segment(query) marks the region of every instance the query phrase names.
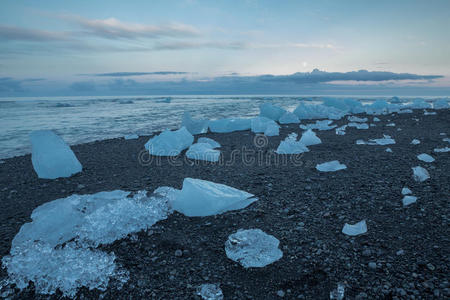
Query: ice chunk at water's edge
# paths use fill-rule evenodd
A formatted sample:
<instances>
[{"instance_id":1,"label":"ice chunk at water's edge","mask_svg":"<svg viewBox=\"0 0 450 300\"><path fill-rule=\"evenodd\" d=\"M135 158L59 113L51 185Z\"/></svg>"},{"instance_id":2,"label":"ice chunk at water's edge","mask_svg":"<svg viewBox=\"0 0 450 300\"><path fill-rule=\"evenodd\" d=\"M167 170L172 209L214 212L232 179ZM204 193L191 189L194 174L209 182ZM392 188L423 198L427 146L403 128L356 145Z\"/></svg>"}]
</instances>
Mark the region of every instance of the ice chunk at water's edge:
<instances>
[{"instance_id":1,"label":"ice chunk at water's edge","mask_svg":"<svg viewBox=\"0 0 450 300\"><path fill-rule=\"evenodd\" d=\"M361 221L353 225L346 223L345 224L342 230L343 233L350 236L355 236L366 233L367 232L367 228L366 221L364 220Z\"/></svg>"},{"instance_id":2,"label":"ice chunk at water's edge","mask_svg":"<svg viewBox=\"0 0 450 300\"><path fill-rule=\"evenodd\" d=\"M153 137L145 144L145 148L149 151L151 155L162 156L174 156L179 155L182 151L190 146L193 142L194 138L190 132L184 127L180 128L180 129L173 131L168 130L164 131L157 136Z\"/></svg>"},{"instance_id":3,"label":"ice chunk at water's edge","mask_svg":"<svg viewBox=\"0 0 450 300\"><path fill-rule=\"evenodd\" d=\"M264 103L260 105L260 116L268 118L272 120L277 121L286 113L286 110L278 106L274 105L270 103Z\"/></svg>"},{"instance_id":4,"label":"ice chunk at water's edge","mask_svg":"<svg viewBox=\"0 0 450 300\"><path fill-rule=\"evenodd\" d=\"M280 117L279 122L281 124L286 124L299 123L300 121L296 115L294 113L290 112L286 112Z\"/></svg>"},{"instance_id":5,"label":"ice chunk at water's edge","mask_svg":"<svg viewBox=\"0 0 450 300\"><path fill-rule=\"evenodd\" d=\"M205 133L209 130L208 129L209 120L203 119L196 120L192 119L192 118L189 112L185 112L183 115L182 122L181 126L186 128L190 133L194 135L198 134Z\"/></svg>"}]
</instances>

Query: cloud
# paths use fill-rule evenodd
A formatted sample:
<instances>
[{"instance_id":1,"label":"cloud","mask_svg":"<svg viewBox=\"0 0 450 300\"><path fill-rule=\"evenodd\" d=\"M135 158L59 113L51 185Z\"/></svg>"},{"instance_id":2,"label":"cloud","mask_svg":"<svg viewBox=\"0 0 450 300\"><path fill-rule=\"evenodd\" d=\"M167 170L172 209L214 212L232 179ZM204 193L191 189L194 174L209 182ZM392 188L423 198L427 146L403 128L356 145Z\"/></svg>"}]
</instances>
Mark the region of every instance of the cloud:
<instances>
[{"instance_id":1,"label":"cloud","mask_svg":"<svg viewBox=\"0 0 450 300\"><path fill-rule=\"evenodd\" d=\"M21 92L23 91L22 82L21 80L16 80L10 77L1 77L0 80L0 92L2 93Z\"/></svg>"},{"instance_id":2,"label":"cloud","mask_svg":"<svg viewBox=\"0 0 450 300\"><path fill-rule=\"evenodd\" d=\"M178 50L189 49L208 48L225 49L236 50L243 49L248 47L246 43L240 42L220 42L213 41L209 42L169 42L157 43L151 50Z\"/></svg>"},{"instance_id":3,"label":"cloud","mask_svg":"<svg viewBox=\"0 0 450 300\"><path fill-rule=\"evenodd\" d=\"M29 41L39 42L60 41L66 41L70 39L70 34L66 32L58 32L39 30L29 29L17 27L0 25L0 40L10 41L14 40Z\"/></svg>"},{"instance_id":4,"label":"cloud","mask_svg":"<svg viewBox=\"0 0 450 300\"><path fill-rule=\"evenodd\" d=\"M94 82L90 81L85 81L81 82L75 82L70 85L70 89L76 92L91 92L96 90L96 86Z\"/></svg>"},{"instance_id":5,"label":"cloud","mask_svg":"<svg viewBox=\"0 0 450 300\"><path fill-rule=\"evenodd\" d=\"M84 76L88 76L107 77L122 77L135 76L156 75L179 75L188 74L188 72L184 72L166 71L158 71L154 72L116 72L108 73L88 74L81 74Z\"/></svg>"}]
</instances>

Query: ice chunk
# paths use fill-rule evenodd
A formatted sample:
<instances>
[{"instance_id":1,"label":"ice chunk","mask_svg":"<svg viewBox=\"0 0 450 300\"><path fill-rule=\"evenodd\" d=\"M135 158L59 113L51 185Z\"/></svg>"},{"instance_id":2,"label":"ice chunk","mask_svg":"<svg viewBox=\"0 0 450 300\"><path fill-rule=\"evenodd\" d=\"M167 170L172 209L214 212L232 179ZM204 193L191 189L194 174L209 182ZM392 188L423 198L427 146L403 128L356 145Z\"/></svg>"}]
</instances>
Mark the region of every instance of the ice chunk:
<instances>
[{"instance_id":1,"label":"ice chunk","mask_svg":"<svg viewBox=\"0 0 450 300\"><path fill-rule=\"evenodd\" d=\"M418 197L412 196L406 196L402 199L403 205L403 206L407 206L411 204L416 202L417 198Z\"/></svg>"},{"instance_id":2,"label":"ice chunk","mask_svg":"<svg viewBox=\"0 0 450 300\"><path fill-rule=\"evenodd\" d=\"M395 123L389 123L385 125L388 127L395 127Z\"/></svg>"},{"instance_id":3,"label":"ice chunk","mask_svg":"<svg viewBox=\"0 0 450 300\"><path fill-rule=\"evenodd\" d=\"M434 112L429 112L425 110L424 111L424 115L435 115L438 113Z\"/></svg>"},{"instance_id":4,"label":"ice chunk","mask_svg":"<svg viewBox=\"0 0 450 300\"><path fill-rule=\"evenodd\" d=\"M213 162L217 162L219 159L220 155L220 151L218 150L213 149L211 145L207 143L197 143L192 145L191 145L189 149L187 150L186 155L189 159L200 160L208 161Z\"/></svg>"},{"instance_id":5,"label":"ice chunk","mask_svg":"<svg viewBox=\"0 0 450 300\"><path fill-rule=\"evenodd\" d=\"M264 133L264 132L269 125L277 125L274 121L268 118L264 117L256 117L251 120L251 131L255 133Z\"/></svg>"},{"instance_id":6,"label":"ice chunk","mask_svg":"<svg viewBox=\"0 0 450 300\"><path fill-rule=\"evenodd\" d=\"M369 145L387 145L394 144L396 143L394 139L393 139L388 135L384 135L384 137L379 139L373 139L369 140Z\"/></svg>"},{"instance_id":7,"label":"ice chunk","mask_svg":"<svg viewBox=\"0 0 450 300\"><path fill-rule=\"evenodd\" d=\"M428 103L423 99L418 98L414 100L413 101L409 106L414 109L421 109L432 108L432 105L429 103Z\"/></svg>"},{"instance_id":8,"label":"ice chunk","mask_svg":"<svg viewBox=\"0 0 450 300\"><path fill-rule=\"evenodd\" d=\"M430 163L431 162L435 161L435 159L431 156L427 154L423 153L419 155L418 154L417 158L422 161Z\"/></svg>"},{"instance_id":9,"label":"ice chunk","mask_svg":"<svg viewBox=\"0 0 450 300\"><path fill-rule=\"evenodd\" d=\"M359 129L368 129L369 127L367 123L357 123L351 122L353 123L348 123L347 126L349 127L353 127Z\"/></svg>"},{"instance_id":10,"label":"ice chunk","mask_svg":"<svg viewBox=\"0 0 450 300\"><path fill-rule=\"evenodd\" d=\"M401 110L397 113L402 114L413 113L413 110L409 109L403 109Z\"/></svg>"},{"instance_id":11,"label":"ice chunk","mask_svg":"<svg viewBox=\"0 0 450 300\"><path fill-rule=\"evenodd\" d=\"M409 188L406 187L402 188L402 192L401 190L402 195L407 195L412 194L412 192Z\"/></svg>"},{"instance_id":12,"label":"ice chunk","mask_svg":"<svg viewBox=\"0 0 450 300\"><path fill-rule=\"evenodd\" d=\"M294 112L300 120L309 119L324 119L324 118L336 120L341 119L346 113L334 107L322 105L315 105L300 103Z\"/></svg>"},{"instance_id":13,"label":"ice chunk","mask_svg":"<svg viewBox=\"0 0 450 300\"><path fill-rule=\"evenodd\" d=\"M366 233L367 232L367 228L366 221L364 220L361 221L353 225L346 223L345 224L342 230L343 233L350 236L355 236Z\"/></svg>"},{"instance_id":14,"label":"ice chunk","mask_svg":"<svg viewBox=\"0 0 450 300\"><path fill-rule=\"evenodd\" d=\"M402 103L403 101L399 98L396 96L392 97L389 101L391 103Z\"/></svg>"},{"instance_id":15,"label":"ice chunk","mask_svg":"<svg viewBox=\"0 0 450 300\"><path fill-rule=\"evenodd\" d=\"M196 292L202 299L207 300L223 300L224 298L223 292L217 284L202 284L202 285L198 287Z\"/></svg>"},{"instance_id":16,"label":"ice chunk","mask_svg":"<svg viewBox=\"0 0 450 300\"><path fill-rule=\"evenodd\" d=\"M63 139L50 130L38 130L30 133L30 138L32 146L32 165L39 178L54 179L61 177L69 177L72 175L82 171L82 166L69 146L65 143Z\"/></svg>"},{"instance_id":17,"label":"ice chunk","mask_svg":"<svg viewBox=\"0 0 450 300\"><path fill-rule=\"evenodd\" d=\"M264 103L260 105L260 116L268 118L272 120L277 121L286 113L286 110L278 106L274 105L270 103Z\"/></svg>"},{"instance_id":18,"label":"ice chunk","mask_svg":"<svg viewBox=\"0 0 450 300\"><path fill-rule=\"evenodd\" d=\"M443 138L443 140L442 141L450 143L450 138Z\"/></svg>"},{"instance_id":19,"label":"ice chunk","mask_svg":"<svg viewBox=\"0 0 450 300\"><path fill-rule=\"evenodd\" d=\"M450 147L445 147L443 148L435 148L433 151L437 153L449 152L450 151Z\"/></svg>"},{"instance_id":20,"label":"ice chunk","mask_svg":"<svg viewBox=\"0 0 450 300\"><path fill-rule=\"evenodd\" d=\"M342 283L338 283L336 289L332 291L330 291L330 300L343 300L345 296L345 285Z\"/></svg>"},{"instance_id":21,"label":"ice chunk","mask_svg":"<svg viewBox=\"0 0 450 300\"><path fill-rule=\"evenodd\" d=\"M438 99L440 100L436 100L433 104L433 108L436 109L440 109L449 108L450 106L448 100L444 99Z\"/></svg>"},{"instance_id":22,"label":"ice chunk","mask_svg":"<svg viewBox=\"0 0 450 300\"><path fill-rule=\"evenodd\" d=\"M368 118L360 118L356 116L349 116L347 117L348 121L353 122L355 122L364 123L368 121Z\"/></svg>"},{"instance_id":23,"label":"ice chunk","mask_svg":"<svg viewBox=\"0 0 450 300\"><path fill-rule=\"evenodd\" d=\"M286 112L280 117L279 122L281 124L287 124L298 123L300 122L298 118L294 113L290 112Z\"/></svg>"},{"instance_id":24,"label":"ice chunk","mask_svg":"<svg viewBox=\"0 0 450 300\"><path fill-rule=\"evenodd\" d=\"M411 144L415 145L420 144L420 140L416 139L413 139L411 142Z\"/></svg>"},{"instance_id":25,"label":"ice chunk","mask_svg":"<svg viewBox=\"0 0 450 300\"><path fill-rule=\"evenodd\" d=\"M384 151L391 153L393 152L391 148L386 148L386 150Z\"/></svg>"},{"instance_id":26,"label":"ice chunk","mask_svg":"<svg viewBox=\"0 0 450 300\"><path fill-rule=\"evenodd\" d=\"M345 135L346 133L346 131L345 131L347 127L347 125L343 125L343 126L336 128L336 130L335 130L337 135Z\"/></svg>"},{"instance_id":27,"label":"ice chunk","mask_svg":"<svg viewBox=\"0 0 450 300\"><path fill-rule=\"evenodd\" d=\"M354 114L361 113L365 110L364 109L360 101L357 100L352 98L340 98L322 97L323 105L335 108L336 109L346 113L352 113Z\"/></svg>"},{"instance_id":28,"label":"ice chunk","mask_svg":"<svg viewBox=\"0 0 450 300\"><path fill-rule=\"evenodd\" d=\"M264 132L264 135L267 136L278 136L279 134L279 125L277 125L274 121L273 123L269 123L266 128Z\"/></svg>"},{"instance_id":29,"label":"ice chunk","mask_svg":"<svg viewBox=\"0 0 450 300\"><path fill-rule=\"evenodd\" d=\"M124 138L126 140L137 139L140 137L136 134L128 134L130 135L125 135Z\"/></svg>"},{"instance_id":30,"label":"ice chunk","mask_svg":"<svg viewBox=\"0 0 450 300\"><path fill-rule=\"evenodd\" d=\"M321 164L317 164L316 167L317 170L323 172L332 172L342 170L347 168L345 164L340 164L339 161L335 160L334 161L326 162Z\"/></svg>"},{"instance_id":31,"label":"ice chunk","mask_svg":"<svg viewBox=\"0 0 450 300\"><path fill-rule=\"evenodd\" d=\"M319 144L321 144L321 140L317 136L311 129L309 129L303 133L301 138L299 142L307 146Z\"/></svg>"},{"instance_id":32,"label":"ice chunk","mask_svg":"<svg viewBox=\"0 0 450 300\"><path fill-rule=\"evenodd\" d=\"M247 130L251 129L251 119L243 119L227 118L225 119L221 119L217 120L209 121L209 127L211 131L211 132L222 133L227 133L236 131L240 131Z\"/></svg>"},{"instance_id":33,"label":"ice chunk","mask_svg":"<svg viewBox=\"0 0 450 300\"><path fill-rule=\"evenodd\" d=\"M206 137L202 137L198 139L197 143L205 143L210 145L212 149L213 148L219 148L222 146L219 143L212 139Z\"/></svg>"},{"instance_id":34,"label":"ice chunk","mask_svg":"<svg viewBox=\"0 0 450 300\"><path fill-rule=\"evenodd\" d=\"M209 216L223 213L227 211L241 209L246 207L258 199L253 196L255 195L225 185L203 180L190 178L184 178L182 190L176 192L175 197L171 198L170 203L173 209L187 216Z\"/></svg>"},{"instance_id":35,"label":"ice chunk","mask_svg":"<svg viewBox=\"0 0 450 300\"><path fill-rule=\"evenodd\" d=\"M183 115L182 122L181 126L186 128L193 135L205 133L209 130L208 129L209 120L203 119L196 120L192 119L192 118L189 112L185 112Z\"/></svg>"},{"instance_id":36,"label":"ice chunk","mask_svg":"<svg viewBox=\"0 0 450 300\"><path fill-rule=\"evenodd\" d=\"M364 145L369 144L364 141L365 140L358 139L357 141L356 139L356 144L359 145Z\"/></svg>"},{"instance_id":37,"label":"ice chunk","mask_svg":"<svg viewBox=\"0 0 450 300\"><path fill-rule=\"evenodd\" d=\"M194 138L190 132L184 127L174 131L167 130L152 138L145 144L145 148L149 151L151 155L162 156L175 156L179 155L182 151L190 146L193 142Z\"/></svg>"},{"instance_id":38,"label":"ice chunk","mask_svg":"<svg viewBox=\"0 0 450 300\"><path fill-rule=\"evenodd\" d=\"M381 120L379 118L375 117L373 118L373 122L380 122Z\"/></svg>"},{"instance_id":39,"label":"ice chunk","mask_svg":"<svg viewBox=\"0 0 450 300\"><path fill-rule=\"evenodd\" d=\"M297 135L296 133L292 133L287 136L285 140L281 141L276 151L276 153L281 154L299 154L304 152L308 152L309 150L304 144L299 141L297 141Z\"/></svg>"},{"instance_id":40,"label":"ice chunk","mask_svg":"<svg viewBox=\"0 0 450 300\"><path fill-rule=\"evenodd\" d=\"M323 120L319 121L316 121L316 122L312 124L300 125L300 128L305 130L309 129L328 130L335 128L338 125L329 125L334 121L328 120Z\"/></svg>"},{"instance_id":41,"label":"ice chunk","mask_svg":"<svg viewBox=\"0 0 450 300\"><path fill-rule=\"evenodd\" d=\"M427 170L422 167L418 166L412 168L413 172L413 178L418 182L422 182L430 178L430 176Z\"/></svg>"},{"instance_id":42,"label":"ice chunk","mask_svg":"<svg viewBox=\"0 0 450 300\"><path fill-rule=\"evenodd\" d=\"M232 260L241 264L244 268L255 267L264 267L280 259L283 255L282 251L278 248L280 241L273 236L266 233L259 229L252 229L244 230L240 229L235 233L230 235L225 243L225 249L227 257Z\"/></svg>"}]
</instances>

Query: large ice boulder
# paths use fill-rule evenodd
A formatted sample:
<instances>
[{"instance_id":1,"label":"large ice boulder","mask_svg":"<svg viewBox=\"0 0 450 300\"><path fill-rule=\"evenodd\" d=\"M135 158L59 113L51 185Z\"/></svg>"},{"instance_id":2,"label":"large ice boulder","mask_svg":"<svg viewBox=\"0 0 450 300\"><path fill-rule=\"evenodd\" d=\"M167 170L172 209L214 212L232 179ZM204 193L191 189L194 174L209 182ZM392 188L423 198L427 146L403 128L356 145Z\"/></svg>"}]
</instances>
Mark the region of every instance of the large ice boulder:
<instances>
[{"instance_id":1,"label":"large ice boulder","mask_svg":"<svg viewBox=\"0 0 450 300\"><path fill-rule=\"evenodd\" d=\"M440 99L436 100L433 104L433 108L436 109L441 109L448 108L450 107L449 102L447 99Z\"/></svg>"},{"instance_id":2,"label":"large ice boulder","mask_svg":"<svg viewBox=\"0 0 450 300\"><path fill-rule=\"evenodd\" d=\"M324 119L324 118L336 120L341 119L346 113L336 108L331 106L327 106L320 104L315 105L311 104L300 103L294 111L294 113L300 120L311 119Z\"/></svg>"},{"instance_id":3,"label":"large ice boulder","mask_svg":"<svg viewBox=\"0 0 450 300\"><path fill-rule=\"evenodd\" d=\"M189 159L200 160L215 162L219 161L220 154L220 150L216 150L208 143L197 143L192 145L191 145L187 151L186 150L186 155Z\"/></svg>"},{"instance_id":4,"label":"large ice boulder","mask_svg":"<svg viewBox=\"0 0 450 300\"><path fill-rule=\"evenodd\" d=\"M303 133L300 139L300 143L304 144L306 146L321 144L321 140L317 136L311 129L309 129Z\"/></svg>"},{"instance_id":5,"label":"large ice boulder","mask_svg":"<svg viewBox=\"0 0 450 300\"><path fill-rule=\"evenodd\" d=\"M246 207L250 204L257 200L254 195L223 184L214 183L209 181L191 178L185 178L183 182L183 186L181 191L177 191L174 197L170 201L171 207L175 210L189 217L198 216L207 216L220 214L227 211L241 209Z\"/></svg>"},{"instance_id":6,"label":"large ice boulder","mask_svg":"<svg viewBox=\"0 0 450 300\"><path fill-rule=\"evenodd\" d=\"M309 150L304 144L297 140L298 135L296 133L292 133L287 136L285 140L281 141L276 151L276 153L281 154L298 154L306 152L310 151Z\"/></svg>"},{"instance_id":7,"label":"large ice boulder","mask_svg":"<svg viewBox=\"0 0 450 300\"><path fill-rule=\"evenodd\" d=\"M224 118L226 119L222 119L209 121L209 128L211 132L220 133L227 133L237 131L249 130L251 127L251 119L244 119L228 118Z\"/></svg>"},{"instance_id":8,"label":"large ice boulder","mask_svg":"<svg viewBox=\"0 0 450 300\"><path fill-rule=\"evenodd\" d=\"M268 118L264 117L256 117L251 120L251 131L255 133L264 133L266 129L269 125L277 125L274 121Z\"/></svg>"},{"instance_id":9,"label":"large ice boulder","mask_svg":"<svg viewBox=\"0 0 450 300\"><path fill-rule=\"evenodd\" d=\"M235 233L230 235L225 243L225 250L228 258L240 264L245 268L254 267L264 267L282 258L283 253L279 248L279 240L273 236L266 233L259 229L250 229L246 230L240 229Z\"/></svg>"},{"instance_id":10,"label":"large ice boulder","mask_svg":"<svg viewBox=\"0 0 450 300\"><path fill-rule=\"evenodd\" d=\"M278 106L274 105L270 103L264 103L260 105L260 116L268 118L272 120L277 121L286 113L286 110Z\"/></svg>"},{"instance_id":11,"label":"large ice boulder","mask_svg":"<svg viewBox=\"0 0 450 300\"><path fill-rule=\"evenodd\" d=\"M294 113L290 112L285 112L279 119L279 123L282 124L286 124L299 123L300 121L299 119Z\"/></svg>"},{"instance_id":12,"label":"large ice boulder","mask_svg":"<svg viewBox=\"0 0 450 300\"><path fill-rule=\"evenodd\" d=\"M174 131L167 130L152 138L145 144L145 148L148 150L151 155L162 156L176 156L180 154L183 150L187 148L193 143L194 139L193 135L185 128L187 127L183 127Z\"/></svg>"},{"instance_id":13,"label":"large ice boulder","mask_svg":"<svg viewBox=\"0 0 450 300\"><path fill-rule=\"evenodd\" d=\"M189 112L185 112L183 115L182 122L182 127L186 127L187 130L193 135L205 133L209 130L208 129L209 120L203 119L196 120L192 119L192 118Z\"/></svg>"},{"instance_id":14,"label":"large ice boulder","mask_svg":"<svg viewBox=\"0 0 450 300\"><path fill-rule=\"evenodd\" d=\"M63 139L50 130L38 130L30 133L30 138L32 146L32 154L31 158L33 167L39 178L52 179L63 177L69 177L72 175L82 171L82 166L69 146L65 143Z\"/></svg>"}]
</instances>

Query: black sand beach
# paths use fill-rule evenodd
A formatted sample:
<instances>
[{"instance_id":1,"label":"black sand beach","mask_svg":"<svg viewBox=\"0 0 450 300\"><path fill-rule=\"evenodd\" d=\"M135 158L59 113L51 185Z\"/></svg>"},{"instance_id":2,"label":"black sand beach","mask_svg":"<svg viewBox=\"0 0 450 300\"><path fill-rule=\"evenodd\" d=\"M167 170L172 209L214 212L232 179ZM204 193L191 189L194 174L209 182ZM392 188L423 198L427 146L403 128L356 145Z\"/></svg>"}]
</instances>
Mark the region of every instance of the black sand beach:
<instances>
[{"instance_id":1,"label":"black sand beach","mask_svg":"<svg viewBox=\"0 0 450 300\"><path fill-rule=\"evenodd\" d=\"M346 299L407 299L450 298L450 230L450 166L449 153L434 153L432 149L450 146L443 140L450 131L450 110L436 110L437 115L424 115L423 110L417 110L413 113L378 116L382 121L367 130L347 128L345 136L336 135L334 130L316 132L323 144L308 147L310 152L295 156L280 156L272 153L288 133L295 132L301 134L298 124L281 126L280 136L255 139L255 134L248 131L223 134L202 134L220 142L223 163L192 162L181 155L171 161L166 158L150 160L143 150L149 136L135 140L113 139L71 146L83 166L83 172L68 178L53 180L38 179L32 167L30 155L6 159L0 166L0 257L8 255L13 238L23 224L29 222L32 210L45 202L75 194L86 194L119 189L130 191L153 190L160 186L181 187L184 178L191 177L225 184L254 194L260 199L247 208L211 217L189 218L175 212L166 220L159 222L148 232L141 232L134 236L101 248L116 253L117 262L130 272L130 279L120 291L112 285L106 292L81 288L76 297L81 299L199 299L195 294L196 287L203 283L219 283L226 299L276 299L284 295L284 299L329 299L329 294L340 282L345 284ZM264 268L245 269L225 256L224 244L228 236L240 229L258 228L279 239L283 257L278 261ZM367 221L367 234L350 238L341 233L344 223L355 223L363 219ZM397 144L386 146L355 145L358 139L382 138L383 134L391 135ZM316 164L337 159L348 168L339 172L321 173L315 169ZM413 181L411 168L419 165L428 169L431 179L421 183ZM417 202L407 207L402 206L401 188L408 186L418 198ZM16 290L12 299L49 298L35 294L31 287L22 291ZM423 163L415 157L426 152L437 159L432 163ZM422 142L418 145L409 144L415 138ZM348 122L341 120L336 122L339 126ZM6 270L2 269L1 278L6 277ZM393 121L396 127L385 126ZM389 146L393 153L384 151Z\"/></svg>"}]
</instances>

